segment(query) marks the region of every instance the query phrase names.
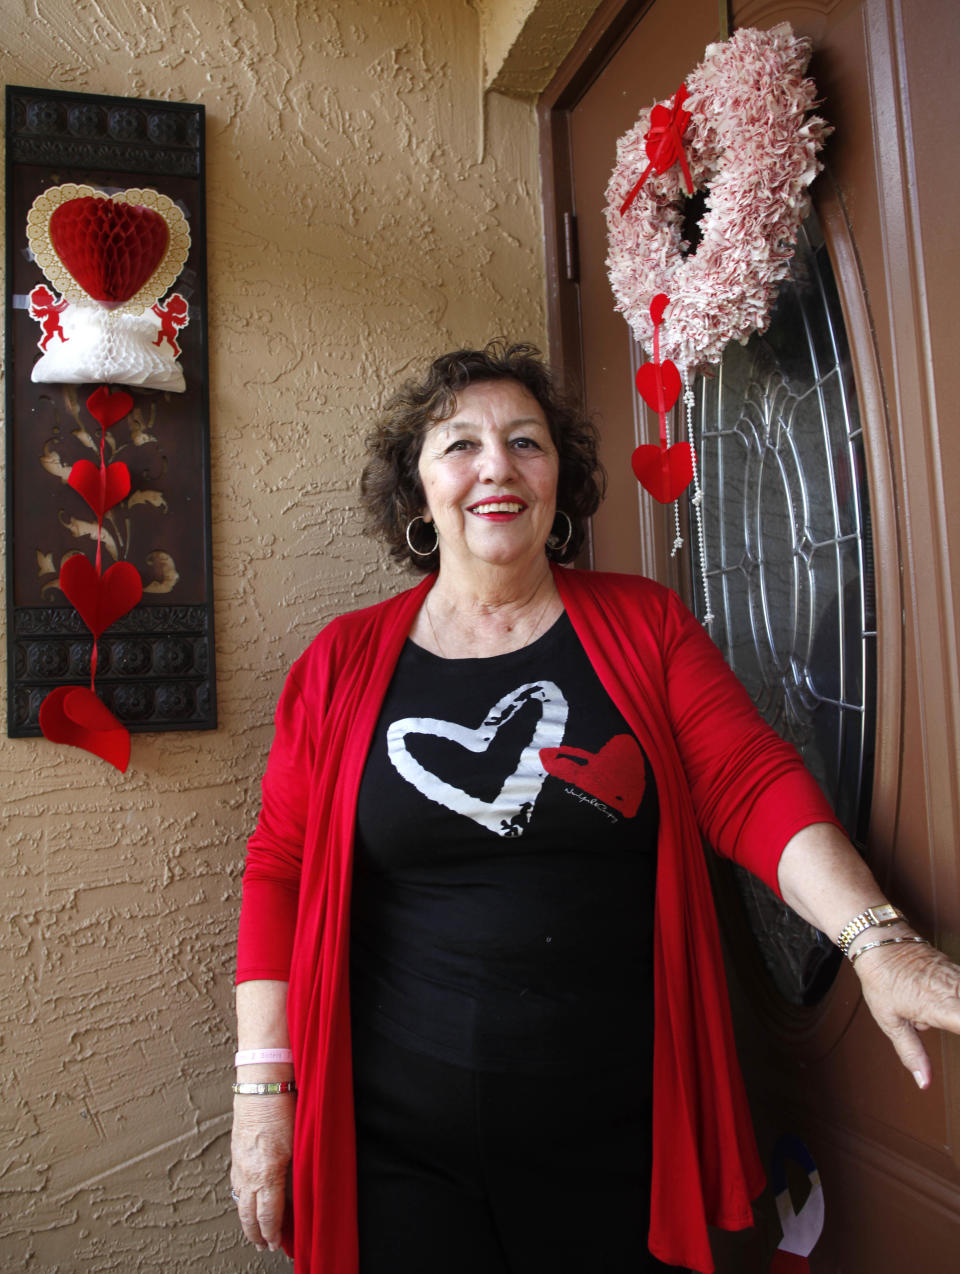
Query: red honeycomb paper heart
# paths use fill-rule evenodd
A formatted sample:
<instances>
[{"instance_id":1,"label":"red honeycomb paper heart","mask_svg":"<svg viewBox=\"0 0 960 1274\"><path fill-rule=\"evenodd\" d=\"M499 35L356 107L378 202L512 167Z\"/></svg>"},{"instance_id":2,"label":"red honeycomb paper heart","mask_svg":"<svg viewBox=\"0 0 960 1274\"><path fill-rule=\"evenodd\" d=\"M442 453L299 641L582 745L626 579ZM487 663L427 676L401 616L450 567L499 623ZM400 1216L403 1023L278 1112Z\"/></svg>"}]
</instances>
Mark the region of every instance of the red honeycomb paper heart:
<instances>
[{"instance_id":1,"label":"red honeycomb paper heart","mask_svg":"<svg viewBox=\"0 0 960 1274\"><path fill-rule=\"evenodd\" d=\"M640 484L661 503L667 504L676 500L693 478L693 450L687 442L679 442L668 448L652 444L646 444L636 447L632 457L632 468Z\"/></svg>"},{"instance_id":2,"label":"red honeycomb paper heart","mask_svg":"<svg viewBox=\"0 0 960 1274\"><path fill-rule=\"evenodd\" d=\"M83 497L100 520L107 511L128 496L132 486L128 467L121 461L99 466L84 458L74 462L67 480L69 485Z\"/></svg>"},{"instance_id":3,"label":"red honeycomb paper heart","mask_svg":"<svg viewBox=\"0 0 960 1274\"><path fill-rule=\"evenodd\" d=\"M136 568L129 562L115 562L102 576L97 574L95 567L84 555L78 554L67 559L60 569L59 586L96 638L140 602L142 595L142 581Z\"/></svg>"},{"instance_id":4,"label":"red honeycomb paper heart","mask_svg":"<svg viewBox=\"0 0 960 1274\"><path fill-rule=\"evenodd\" d=\"M83 687L62 686L55 689L44 699L39 711L39 724L44 735L48 740L82 748L107 761L123 772L127 769L130 755L130 736L128 731L90 689Z\"/></svg>"},{"instance_id":5,"label":"red honeycomb paper heart","mask_svg":"<svg viewBox=\"0 0 960 1274\"><path fill-rule=\"evenodd\" d=\"M50 241L59 258L77 284L94 300L107 305L120 305L137 294L163 260L169 241L169 229L163 217L153 209L93 196L81 196L60 204L50 216L49 229Z\"/></svg>"}]
</instances>

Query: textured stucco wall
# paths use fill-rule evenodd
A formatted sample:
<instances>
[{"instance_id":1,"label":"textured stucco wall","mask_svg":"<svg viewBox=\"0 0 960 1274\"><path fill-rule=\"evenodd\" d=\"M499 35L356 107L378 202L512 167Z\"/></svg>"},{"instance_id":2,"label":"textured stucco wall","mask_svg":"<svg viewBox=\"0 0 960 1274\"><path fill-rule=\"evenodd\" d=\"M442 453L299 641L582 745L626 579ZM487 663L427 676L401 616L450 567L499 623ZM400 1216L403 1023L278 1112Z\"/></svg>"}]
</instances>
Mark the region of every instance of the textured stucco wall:
<instances>
[{"instance_id":1,"label":"textured stucco wall","mask_svg":"<svg viewBox=\"0 0 960 1274\"><path fill-rule=\"evenodd\" d=\"M3 0L0 68L5 83L203 102L207 109L213 507L220 726L218 732L136 736L126 777L84 753L44 742L0 739L3 894L0 903L0 1270L244 1272L283 1265L242 1245L229 1203L227 1176L233 944L244 839L255 817L273 707L286 668L325 619L394 590L400 582L360 532L356 488L365 420L386 389L425 353L503 333L545 339L535 124L530 106L495 95L483 102L479 15L468 0L276 0L268 4L229 0Z\"/></svg>"},{"instance_id":2,"label":"textured stucco wall","mask_svg":"<svg viewBox=\"0 0 960 1274\"><path fill-rule=\"evenodd\" d=\"M536 95L544 90L562 61L571 50L588 19L598 7L599 0L482 0L480 7L485 86L502 93L525 97Z\"/></svg>"}]
</instances>

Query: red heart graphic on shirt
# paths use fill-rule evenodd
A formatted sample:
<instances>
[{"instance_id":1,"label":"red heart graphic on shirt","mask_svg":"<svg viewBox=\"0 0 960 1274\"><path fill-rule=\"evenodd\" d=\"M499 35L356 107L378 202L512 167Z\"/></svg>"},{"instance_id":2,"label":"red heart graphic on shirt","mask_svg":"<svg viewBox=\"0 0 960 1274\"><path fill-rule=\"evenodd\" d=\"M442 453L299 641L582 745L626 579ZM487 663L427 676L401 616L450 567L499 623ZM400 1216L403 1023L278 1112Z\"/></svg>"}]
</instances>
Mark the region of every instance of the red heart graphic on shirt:
<instances>
[{"instance_id":1,"label":"red heart graphic on shirt","mask_svg":"<svg viewBox=\"0 0 960 1274\"><path fill-rule=\"evenodd\" d=\"M656 412L671 410L679 397L682 387L680 374L675 364L669 359L658 364L651 362L644 363L639 369L636 376L636 388L650 409ZM659 397L662 391L662 403Z\"/></svg>"},{"instance_id":2,"label":"red heart graphic on shirt","mask_svg":"<svg viewBox=\"0 0 960 1274\"><path fill-rule=\"evenodd\" d=\"M151 208L95 196L80 196L61 203L49 217L49 235L53 248L73 279L93 300L110 305L120 305L137 294L163 260L169 241L169 229L165 218Z\"/></svg>"},{"instance_id":3,"label":"red heart graphic on shirt","mask_svg":"<svg viewBox=\"0 0 960 1274\"><path fill-rule=\"evenodd\" d=\"M129 762L130 748L130 736L128 731L92 691L84 687L61 686L53 690L44 700L39 711L39 723L44 736L52 742L64 743L87 750L112 764L121 771L125 771Z\"/></svg>"},{"instance_id":4,"label":"red heart graphic on shirt","mask_svg":"<svg viewBox=\"0 0 960 1274\"><path fill-rule=\"evenodd\" d=\"M660 502L666 504L675 501L693 478L693 452L689 443L679 442L668 448L653 444L643 444L637 447L633 453L631 462L634 473L641 485Z\"/></svg>"},{"instance_id":5,"label":"red heart graphic on shirt","mask_svg":"<svg viewBox=\"0 0 960 1274\"><path fill-rule=\"evenodd\" d=\"M140 602L143 590L141 578L135 567L130 562L117 562L101 575L97 574L95 567L83 554L77 554L67 559L60 569L59 586L96 638Z\"/></svg>"},{"instance_id":6,"label":"red heart graphic on shirt","mask_svg":"<svg viewBox=\"0 0 960 1274\"><path fill-rule=\"evenodd\" d=\"M619 811L627 818L633 818L638 810L644 793L646 780L644 756L639 744L631 734L621 734L614 737L596 753L564 745L540 750L541 763L548 774L570 783Z\"/></svg>"},{"instance_id":7,"label":"red heart graphic on shirt","mask_svg":"<svg viewBox=\"0 0 960 1274\"><path fill-rule=\"evenodd\" d=\"M109 429L130 412L134 404L133 397L123 389L111 392L108 386L102 385L85 400L87 408L103 429Z\"/></svg>"},{"instance_id":8,"label":"red heart graphic on shirt","mask_svg":"<svg viewBox=\"0 0 960 1274\"><path fill-rule=\"evenodd\" d=\"M128 467L121 461L99 466L86 459L75 461L68 478L68 484L82 496L100 520L107 511L128 496L132 486Z\"/></svg>"}]
</instances>

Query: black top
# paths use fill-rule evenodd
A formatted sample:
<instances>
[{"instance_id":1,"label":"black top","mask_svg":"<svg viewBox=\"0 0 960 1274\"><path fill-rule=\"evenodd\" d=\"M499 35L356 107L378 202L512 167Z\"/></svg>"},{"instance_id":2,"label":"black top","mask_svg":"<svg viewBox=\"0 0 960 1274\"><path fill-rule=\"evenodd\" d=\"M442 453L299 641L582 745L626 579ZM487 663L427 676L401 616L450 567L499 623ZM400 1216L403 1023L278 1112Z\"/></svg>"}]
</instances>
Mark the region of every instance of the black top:
<instances>
[{"instance_id":1,"label":"black top","mask_svg":"<svg viewBox=\"0 0 960 1274\"><path fill-rule=\"evenodd\" d=\"M541 638L518 651L483 659L443 659L408 641L400 657L378 722L359 793L353 893L351 960L353 1013L397 1042L451 1063L489 1070L570 1072L649 1061L652 1035L652 941L658 807L653 775L638 742L602 686L565 614Z\"/></svg>"}]
</instances>

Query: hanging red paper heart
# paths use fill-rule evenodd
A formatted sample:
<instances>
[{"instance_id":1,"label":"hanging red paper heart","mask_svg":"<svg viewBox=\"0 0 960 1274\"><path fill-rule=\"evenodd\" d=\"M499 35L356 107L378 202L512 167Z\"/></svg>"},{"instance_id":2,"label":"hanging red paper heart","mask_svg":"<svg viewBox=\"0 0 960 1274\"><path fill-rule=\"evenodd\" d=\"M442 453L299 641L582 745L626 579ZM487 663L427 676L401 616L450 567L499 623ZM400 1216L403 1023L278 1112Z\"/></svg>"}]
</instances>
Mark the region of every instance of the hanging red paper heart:
<instances>
[{"instance_id":1,"label":"hanging red paper heart","mask_svg":"<svg viewBox=\"0 0 960 1274\"><path fill-rule=\"evenodd\" d=\"M59 586L96 638L140 602L143 590L141 578L136 568L129 562L117 562L100 576L91 562L81 553L68 558L62 565L59 576Z\"/></svg>"},{"instance_id":2,"label":"hanging red paper heart","mask_svg":"<svg viewBox=\"0 0 960 1274\"><path fill-rule=\"evenodd\" d=\"M44 699L39 711L39 723L44 736L52 742L64 743L84 749L112 764L121 771L127 770L130 754L130 733L90 689L83 687L62 686L56 688Z\"/></svg>"},{"instance_id":3,"label":"hanging red paper heart","mask_svg":"<svg viewBox=\"0 0 960 1274\"><path fill-rule=\"evenodd\" d=\"M83 497L99 519L103 518L104 514L127 496L131 488L131 481L128 467L121 460L108 465L96 466L90 460L82 459L74 462L67 480L69 485Z\"/></svg>"},{"instance_id":4,"label":"hanging red paper heart","mask_svg":"<svg viewBox=\"0 0 960 1274\"><path fill-rule=\"evenodd\" d=\"M642 365L636 374L636 387L646 404L654 411L659 413L671 410L676 402L682 390L680 373L671 359L658 364L648 362Z\"/></svg>"},{"instance_id":5,"label":"hanging red paper heart","mask_svg":"<svg viewBox=\"0 0 960 1274\"><path fill-rule=\"evenodd\" d=\"M693 454L689 442L678 442L668 448L652 444L644 444L637 447L633 453L631 463L637 480L659 502L666 504L675 501L693 478Z\"/></svg>"},{"instance_id":6,"label":"hanging red paper heart","mask_svg":"<svg viewBox=\"0 0 960 1274\"><path fill-rule=\"evenodd\" d=\"M81 196L60 204L51 214L49 224L50 241L60 260L80 287L94 300L107 305L119 305L133 297L148 280L163 260L169 241L169 229L166 221L158 212L144 206L115 201L105 197Z\"/></svg>"},{"instance_id":7,"label":"hanging red paper heart","mask_svg":"<svg viewBox=\"0 0 960 1274\"><path fill-rule=\"evenodd\" d=\"M134 403L133 397L123 389L111 392L108 386L102 385L86 399L87 409L103 429L108 429L125 417L132 410Z\"/></svg>"}]
</instances>

